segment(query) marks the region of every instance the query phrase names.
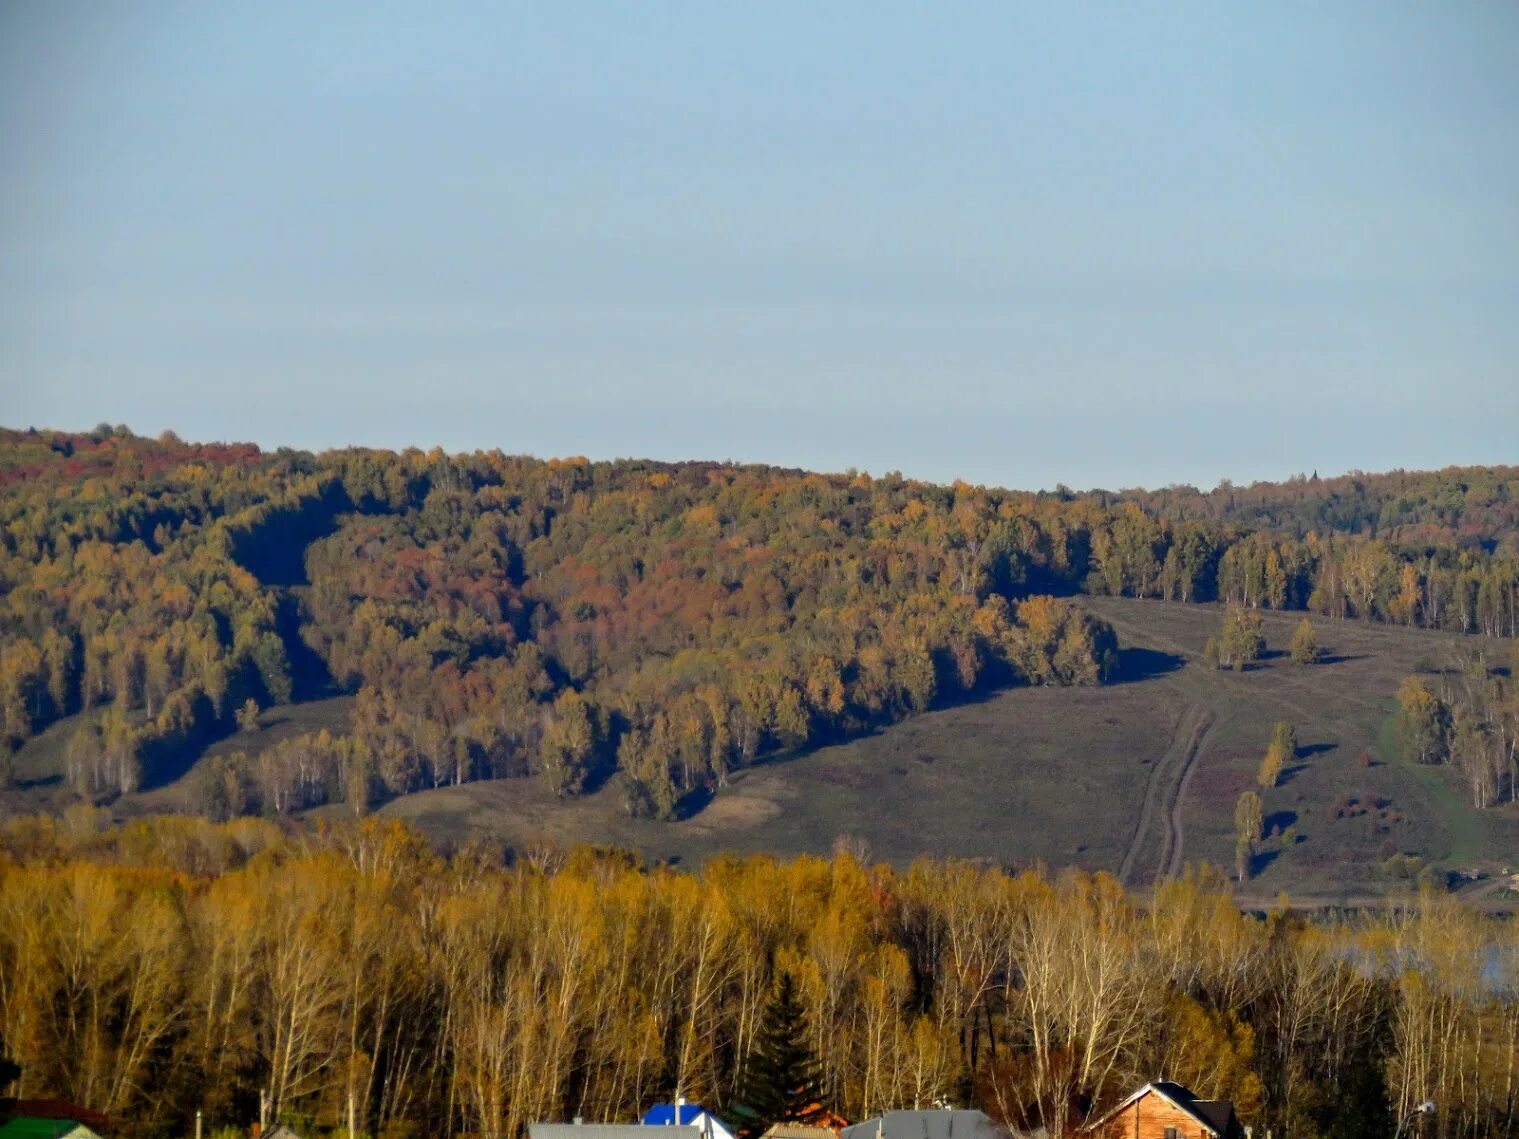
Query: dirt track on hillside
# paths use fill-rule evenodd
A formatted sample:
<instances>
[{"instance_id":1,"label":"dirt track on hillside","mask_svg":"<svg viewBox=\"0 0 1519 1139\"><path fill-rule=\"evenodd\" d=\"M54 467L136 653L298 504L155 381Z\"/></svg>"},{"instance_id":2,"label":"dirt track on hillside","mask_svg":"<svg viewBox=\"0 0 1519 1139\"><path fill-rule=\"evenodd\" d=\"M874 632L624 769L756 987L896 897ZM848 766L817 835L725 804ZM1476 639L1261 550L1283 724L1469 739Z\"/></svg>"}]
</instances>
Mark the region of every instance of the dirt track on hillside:
<instances>
[{"instance_id":1,"label":"dirt track on hillside","mask_svg":"<svg viewBox=\"0 0 1519 1139\"><path fill-rule=\"evenodd\" d=\"M1179 874L1182 866L1183 838L1181 808L1188 782L1216 721L1215 715L1205 703L1195 702L1186 707L1179 718L1169 748L1152 766L1134 832L1119 870L1119 880L1133 886L1136 866L1158 819L1159 838L1154 880Z\"/></svg>"}]
</instances>

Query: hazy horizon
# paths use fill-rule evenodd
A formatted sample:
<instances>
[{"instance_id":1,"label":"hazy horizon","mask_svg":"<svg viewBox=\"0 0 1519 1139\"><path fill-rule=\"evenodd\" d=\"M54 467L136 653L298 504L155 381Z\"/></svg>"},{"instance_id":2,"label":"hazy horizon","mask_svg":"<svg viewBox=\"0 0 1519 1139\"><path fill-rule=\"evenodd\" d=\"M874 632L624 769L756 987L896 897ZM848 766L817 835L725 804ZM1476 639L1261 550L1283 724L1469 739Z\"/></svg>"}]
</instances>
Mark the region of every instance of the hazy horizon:
<instances>
[{"instance_id":1,"label":"hazy horizon","mask_svg":"<svg viewBox=\"0 0 1519 1139\"><path fill-rule=\"evenodd\" d=\"M1392 9L1367 3L1229 11L1198 3L1152 13L977 4L950 15L888 7L725 9L693 4L633 10L468 3L424 10L353 4L117 8L16 2L0 17L0 409L0 422L87 430L97 422L310 449L352 444L676 460L708 457L1024 488L1243 484L1299 474L1512 462L1519 395L1519 8Z\"/></svg>"}]
</instances>

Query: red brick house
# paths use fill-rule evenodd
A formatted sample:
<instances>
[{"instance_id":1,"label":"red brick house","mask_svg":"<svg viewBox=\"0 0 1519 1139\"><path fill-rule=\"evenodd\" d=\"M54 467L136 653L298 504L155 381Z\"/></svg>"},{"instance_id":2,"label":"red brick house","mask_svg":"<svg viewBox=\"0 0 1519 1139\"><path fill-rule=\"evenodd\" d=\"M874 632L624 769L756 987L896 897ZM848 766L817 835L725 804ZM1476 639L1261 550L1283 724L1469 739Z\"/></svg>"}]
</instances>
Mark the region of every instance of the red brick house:
<instances>
[{"instance_id":1,"label":"red brick house","mask_svg":"<svg viewBox=\"0 0 1519 1139\"><path fill-rule=\"evenodd\" d=\"M1172 1081L1156 1081L1140 1088L1124 1101L1087 1126L1086 1134L1096 1139L1244 1139L1245 1133L1229 1101L1199 1099L1187 1088Z\"/></svg>"}]
</instances>

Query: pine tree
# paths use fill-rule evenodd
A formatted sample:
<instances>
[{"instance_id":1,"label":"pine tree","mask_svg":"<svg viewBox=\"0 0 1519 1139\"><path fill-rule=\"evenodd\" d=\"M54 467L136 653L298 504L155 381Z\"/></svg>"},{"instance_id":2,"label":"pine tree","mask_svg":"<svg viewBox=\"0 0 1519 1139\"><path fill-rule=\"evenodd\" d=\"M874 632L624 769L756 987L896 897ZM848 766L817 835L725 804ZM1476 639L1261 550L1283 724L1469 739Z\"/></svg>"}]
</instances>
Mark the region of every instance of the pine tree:
<instances>
[{"instance_id":1,"label":"pine tree","mask_svg":"<svg viewBox=\"0 0 1519 1139\"><path fill-rule=\"evenodd\" d=\"M809 1122L821 1112L817 1062L808 1044L805 1009L796 994L791 974L782 972L765 1012L754 1052L749 1056L743 1074L739 1099L741 1106L734 1111L760 1132L777 1122Z\"/></svg>"}]
</instances>

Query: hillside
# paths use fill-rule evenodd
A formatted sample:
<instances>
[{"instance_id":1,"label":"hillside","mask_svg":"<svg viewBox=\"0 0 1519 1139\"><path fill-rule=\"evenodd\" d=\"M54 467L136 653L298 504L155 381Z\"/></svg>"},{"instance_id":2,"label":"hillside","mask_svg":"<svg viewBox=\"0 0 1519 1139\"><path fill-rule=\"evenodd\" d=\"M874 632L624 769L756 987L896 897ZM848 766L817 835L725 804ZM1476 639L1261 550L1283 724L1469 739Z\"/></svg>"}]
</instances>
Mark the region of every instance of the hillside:
<instances>
[{"instance_id":1,"label":"hillside","mask_svg":"<svg viewBox=\"0 0 1519 1139\"><path fill-rule=\"evenodd\" d=\"M1366 897L1409 888L1409 864L1385 867L1390 855L1413 855L1443 872L1519 866L1519 810L1474 810L1453 771L1408 764L1388 738L1391 696L1403 676L1471 643L1433 632L1325 622L1326 664L1295 667L1284 654L1295 620L1273 615L1266 620L1269 659L1242 675L1206 668L1198 657L1220 618L1217 608L1105 598L1087 602L1120 633L1129 681L1096 689L1019 688L932 712L856 740L776 759L734 776L733 784L678 823L656 824L630 818L621 810L614 785L567 804L531 785L505 782L423 792L400 798L383 809L455 844L482 835L523 849L538 843L606 842L689 863L725 850L825 854L837 840L902 865L920 855L956 855L1004 865L1075 865L1119 873L1130 886L1144 886L1195 861L1232 865L1235 801L1254 781L1274 720L1291 720L1301 742L1300 756L1266 798L1267 826L1292 837L1267 844L1242 895L1268 902L1282 891L1328 900ZM1356 758L1368 749L1376 758L1368 768Z\"/></svg>"},{"instance_id":2,"label":"hillside","mask_svg":"<svg viewBox=\"0 0 1519 1139\"><path fill-rule=\"evenodd\" d=\"M1380 712L1433 644L1512 634L1519 623L1519 563L1510 509L1516 478L1509 468L1361 477L1254 487L1235 505L1184 491L1048 494L705 462L544 460L493 453L273 452L102 428L92 433L0 432L0 780L0 812L58 811L83 800L126 814L175 808L212 816L413 812L440 836L477 828L512 839L595 837L674 857L732 845L808 851L853 834L898 860L920 851L1113 867L1137 883L1194 855L1228 863L1230 802L1299 686L1328 687L1341 705L1304 713L1298 736L1311 757L1271 796L1255 873L1262 888L1327 873L1346 849L1363 861L1408 855L1450 865L1502 852L1493 830L1514 798L1515 685L1502 647L1465 672L1466 703L1427 692L1432 736L1410 786L1321 782L1311 758L1372 749L1385 761L1364 777L1394 779L1394 746ZM1220 603L1266 618L1280 649L1285 611L1312 613L1340 642L1310 681L1274 659L1238 678L1208 671L1195 659ZM1395 826L1364 842L1316 841L1315 809ZM1465 778L1486 780L1472 822L1437 789ZM1101 809L1116 799L1144 822L1137 846ZM1244 524L1270 504L1293 503L1279 530ZM1028 834L1009 845L1006 818L1021 811ZM1193 802L1213 805L1189 828Z\"/></svg>"}]
</instances>

